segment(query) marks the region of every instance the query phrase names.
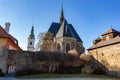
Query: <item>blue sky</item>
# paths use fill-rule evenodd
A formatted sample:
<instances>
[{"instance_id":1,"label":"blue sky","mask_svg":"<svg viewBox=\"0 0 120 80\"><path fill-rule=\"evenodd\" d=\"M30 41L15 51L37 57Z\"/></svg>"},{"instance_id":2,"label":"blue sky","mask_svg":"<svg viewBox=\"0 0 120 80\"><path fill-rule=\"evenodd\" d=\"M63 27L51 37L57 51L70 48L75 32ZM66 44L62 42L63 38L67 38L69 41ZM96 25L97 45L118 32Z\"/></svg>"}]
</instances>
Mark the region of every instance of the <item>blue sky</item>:
<instances>
[{"instance_id":1,"label":"blue sky","mask_svg":"<svg viewBox=\"0 0 120 80\"><path fill-rule=\"evenodd\" d=\"M112 24L112 28L116 29L116 30L120 31L120 0L0 0L0 24L3 28L6 21L11 23L10 32L12 35L18 39L20 47L24 50L28 49L27 48L28 36L29 36L32 25L33 24L34 24L35 30L35 34L36 40L38 35L41 32L46 32L50 26L52 22L59 22L60 13L61 7L61 3L63 3L64 15L68 22L69 23L71 23L74 27L83 41L84 46L86 49L92 46L92 41L108 30Z\"/></svg>"}]
</instances>

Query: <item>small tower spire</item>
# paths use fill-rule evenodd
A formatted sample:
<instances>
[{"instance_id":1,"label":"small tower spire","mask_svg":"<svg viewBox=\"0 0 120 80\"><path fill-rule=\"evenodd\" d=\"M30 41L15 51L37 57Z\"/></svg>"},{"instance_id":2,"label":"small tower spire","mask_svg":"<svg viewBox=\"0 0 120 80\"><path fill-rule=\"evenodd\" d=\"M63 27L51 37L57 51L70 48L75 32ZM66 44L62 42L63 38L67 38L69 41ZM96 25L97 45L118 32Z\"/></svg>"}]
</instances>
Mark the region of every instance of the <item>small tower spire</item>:
<instances>
[{"instance_id":1,"label":"small tower spire","mask_svg":"<svg viewBox=\"0 0 120 80\"><path fill-rule=\"evenodd\" d=\"M61 9L60 18L60 25L61 25L64 19L64 14L63 9L63 5L61 4L62 5Z\"/></svg>"},{"instance_id":2,"label":"small tower spire","mask_svg":"<svg viewBox=\"0 0 120 80\"><path fill-rule=\"evenodd\" d=\"M36 38L34 36L34 26L32 24L31 35L30 33L29 38L34 38L32 39Z\"/></svg>"}]
</instances>

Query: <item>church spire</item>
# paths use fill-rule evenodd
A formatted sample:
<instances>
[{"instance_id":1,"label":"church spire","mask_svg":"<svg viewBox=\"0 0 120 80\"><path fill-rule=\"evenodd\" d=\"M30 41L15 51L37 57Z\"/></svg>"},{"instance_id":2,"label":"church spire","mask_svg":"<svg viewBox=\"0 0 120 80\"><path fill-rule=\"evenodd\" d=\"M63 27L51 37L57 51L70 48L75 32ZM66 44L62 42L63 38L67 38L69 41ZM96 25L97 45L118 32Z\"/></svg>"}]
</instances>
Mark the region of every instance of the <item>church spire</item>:
<instances>
[{"instance_id":1,"label":"church spire","mask_svg":"<svg viewBox=\"0 0 120 80\"><path fill-rule=\"evenodd\" d=\"M34 35L34 26L32 24L31 32L28 38L28 43L27 50L30 51L34 51L35 38Z\"/></svg>"},{"instance_id":2,"label":"church spire","mask_svg":"<svg viewBox=\"0 0 120 80\"><path fill-rule=\"evenodd\" d=\"M60 18L60 25L61 25L64 19L63 7L62 5L61 9Z\"/></svg>"},{"instance_id":3,"label":"church spire","mask_svg":"<svg viewBox=\"0 0 120 80\"><path fill-rule=\"evenodd\" d=\"M30 33L29 38L33 38L34 40L34 26L32 24L31 35Z\"/></svg>"}]
</instances>

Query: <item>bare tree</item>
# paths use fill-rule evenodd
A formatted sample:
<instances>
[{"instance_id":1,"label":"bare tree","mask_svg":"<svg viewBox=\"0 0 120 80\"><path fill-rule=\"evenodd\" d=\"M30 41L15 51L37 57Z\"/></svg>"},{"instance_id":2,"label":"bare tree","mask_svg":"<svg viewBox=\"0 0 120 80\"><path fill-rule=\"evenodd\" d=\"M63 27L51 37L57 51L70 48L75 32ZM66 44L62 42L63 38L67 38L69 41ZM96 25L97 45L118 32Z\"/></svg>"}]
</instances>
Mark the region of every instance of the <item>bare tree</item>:
<instances>
[{"instance_id":1,"label":"bare tree","mask_svg":"<svg viewBox=\"0 0 120 80\"><path fill-rule=\"evenodd\" d=\"M42 49L40 50L47 51L52 51L53 47L53 34L49 32L47 32L43 38L40 48Z\"/></svg>"},{"instance_id":2,"label":"bare tree","mask_svg":"<svg viewBox=\"0 0 120 80\"><path fill-rule=\"evenodd\" d=\"M35 51L40 51L40 46L42 43L43 37L45 36L45 32L41 32L40 34L39 32L38 38L38 42L37 42L35 47Z\"/></svg>"}]
</instances>

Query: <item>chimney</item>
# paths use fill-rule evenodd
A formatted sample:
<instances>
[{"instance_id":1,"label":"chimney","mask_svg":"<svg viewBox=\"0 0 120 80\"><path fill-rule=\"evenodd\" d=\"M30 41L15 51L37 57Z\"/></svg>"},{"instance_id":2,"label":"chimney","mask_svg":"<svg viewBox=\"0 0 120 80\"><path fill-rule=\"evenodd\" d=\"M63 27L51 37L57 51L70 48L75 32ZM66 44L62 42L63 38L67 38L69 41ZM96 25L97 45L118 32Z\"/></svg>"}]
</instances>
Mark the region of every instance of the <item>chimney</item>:
<instances>
[{"instance_id":1,"label":"chimney","mask_svg":"<svg viewBox=\"0 0 120 80\"><path fill-rule=\"evenodd\" d=\"M8 34L9 32L10 24L11 23L7 22L5 24L5 30Z\"/></svg>"}]
</instances>

